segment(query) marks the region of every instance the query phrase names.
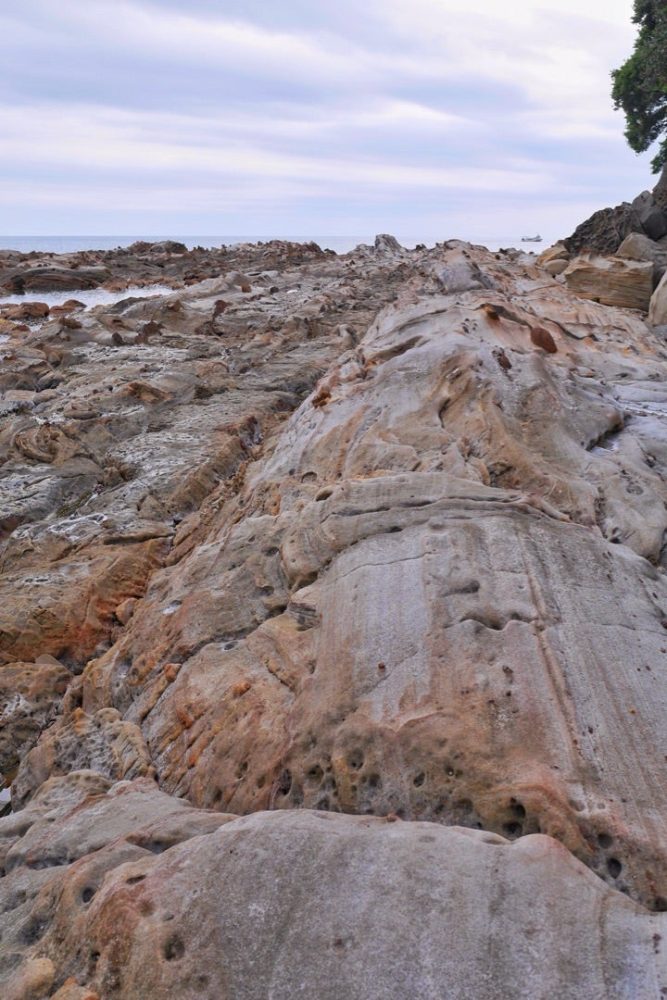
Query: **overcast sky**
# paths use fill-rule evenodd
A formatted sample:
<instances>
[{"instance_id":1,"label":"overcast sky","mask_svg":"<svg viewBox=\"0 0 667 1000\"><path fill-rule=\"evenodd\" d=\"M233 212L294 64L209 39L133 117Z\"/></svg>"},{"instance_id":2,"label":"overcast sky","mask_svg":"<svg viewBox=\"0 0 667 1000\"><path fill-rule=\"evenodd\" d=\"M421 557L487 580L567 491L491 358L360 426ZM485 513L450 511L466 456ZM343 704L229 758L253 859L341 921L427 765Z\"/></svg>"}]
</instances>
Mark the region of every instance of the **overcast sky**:
<instances>
[{"instance_id":1,"label":"overcast sky","mask_svg":"<svg viewBox=\"0 0 667 1000\"><path fill-rule=\"evenodd\" d=\"M611 109L609 72L632 51L631 0L151 0L0 0L0 234L195 234L367 238L386 230L406 239L500 238L538 229L550 237L565 235L594 209L631 198L652 183L648 156L637 157L624 145L622 116Z\"/></svg>"}]
</instances>

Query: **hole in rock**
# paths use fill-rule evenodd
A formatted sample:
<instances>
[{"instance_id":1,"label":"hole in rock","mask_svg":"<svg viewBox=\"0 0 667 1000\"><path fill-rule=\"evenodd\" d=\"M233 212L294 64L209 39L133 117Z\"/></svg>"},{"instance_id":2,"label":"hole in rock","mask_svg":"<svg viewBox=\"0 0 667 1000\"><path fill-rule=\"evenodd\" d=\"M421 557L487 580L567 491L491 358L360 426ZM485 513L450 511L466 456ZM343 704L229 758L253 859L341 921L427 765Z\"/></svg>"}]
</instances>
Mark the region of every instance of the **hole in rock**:
<instances>
[{"instance_id":1,"label":"hole in rock","mask_svg":"<svg viewBox=\"0 0 667 1000\"><path fill-rule=\"evenodd\" d=\"M85 887L82 892L81 897L83 903L86 904L90 902L93 898L96 892L96 890L92 887Z\"/></svg>"},{"instance_id":2,"label":"hole in rock","mask_svg":"<svg viewBox=\"0 0 667 1000\"><path fill-rule=\"evenodd\" d=\"M291 789L292 783L292 777L291 772L287 769L285 769L280 776L278 784L278 792L283 795L287 795Z\"/></svg>"},{"instance_id":3,"label":"hole in rock","mask_svg":"<svg viewBox=\"0 0 667 1000\"><path fill-rule=\"evenodd\" d=\"M510 799L510 807L513 815L519 819L524 819L526 815L526 810L522 803L514 798Z\"/></svg>"},{"instance_id":4,"label":"hole in rock","mask_svg":"<svg viewBox=\"0 0 667 1000\"><path fill-rule=\"evenodd\" d=\"M414 786L419 787L423 786L425 779L425 772L420 772L414 777L413 782Z\"/></svg>"},{"instance_id":5,"label":"hole in rock","mask_svg":"<svg viewBox=\"0 0 667 1000\"><path fill-rule=\"evenodd\" d=\"M621 873L623 867L621 863L618 859L614 858L609 858L607 861L607 867L608 871L612 878L617 879Z\"/></svg>"},{"instance_id":6,"label":"hole in rock","mask_svg":"<svg viewBox=\"0 0 667 1000\"><path fill-rule=\"evenodd\" d=\"M181 959L185 952L185 947L183 941L178 935L174 935L167 940L163 947L163 952L164 956L167 961L173 961Z\"/></svg>"},{"instance_id":7,"label":"hole in rock","mask_svg":"<svg viewBox=\"0 0 667 1000\"><path fill-rule=\"evenodd\" d=\"M515 838L521 836L523 832L523 827L521 823L517 822L508 822L503 825L503 829L507 836L511 838Z\"/></svg>"},{"instance_id":8,"label":"hole in rock","mask_svg":"<svg viewBox=\"0 0 667 1000\"><path fill-rule=\"evenodd\" d=\"M605 833L600 833L598 836L598 842L601 848L606 849L610 848L613 842L613 838L609 834Z\"/></svg>"}]
</instances>

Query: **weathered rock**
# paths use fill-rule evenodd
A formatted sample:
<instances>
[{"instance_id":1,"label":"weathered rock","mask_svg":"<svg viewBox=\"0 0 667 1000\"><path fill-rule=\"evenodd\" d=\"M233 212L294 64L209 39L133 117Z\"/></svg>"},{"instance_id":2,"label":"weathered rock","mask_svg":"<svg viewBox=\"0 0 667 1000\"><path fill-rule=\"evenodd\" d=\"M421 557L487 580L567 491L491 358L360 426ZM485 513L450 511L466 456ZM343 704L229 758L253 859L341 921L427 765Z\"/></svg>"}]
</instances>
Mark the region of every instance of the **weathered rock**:
<instances>
[{"instance_id":1,"label":"weathered rock","mask_svg":"<svg viewBox=\"0 0 667 1000\"><path fill-rule=\"evenodd\" d=\"M164 270L188 290L79 313L80 329L63 330L59 321L8 335L0 377L0 479L4 537L0 545L0 648L5 661L57 669L48 652L74 673L63 699L57 692L36 745L24 753L12 790L12 814L0 822L0 990L118 997L325 996L655 996L665 986L661 938L667 897L667 764L664 751L667 491L667 349L641 315L579 297L525 255L494 254L454 241L431 250L363 247L341 259L308 245L274 244L189 254L117 251L108 266L119 278ZM597 267L597 281L617 298L652 273L653 263L619 259Z\"/></svg>"},{"instance_id":2,"label":"weathered rock","mask_svg":"<svg viewBox=\"0 0 667 1000\"><path fill-rule=\"evenodd\" d=\"M568 287L576 294L607 305L648 311L653 289L653 266L650 262L586 256L577 258L571 262L563 273Z\"/></svg>"},{"instance_id":3,"label":"weathered rock","mask_svg":"<svg viewBox=\"0 0 667 1000\"><path fill-rule=\"evenodd\" d=\"M626 202L614 208L606 208L596 212L576 229L574 234L562 241L569 255L588 253L600 255L614 255L625 238L632 233L645 233L637 208Z\"/></svg>"},{"instance_id":4,"label":"weathered rock","mask_svg":"<svg viewBox=\"0 0 667 1000\"><path fill-rule=\"evenodd\" d=\"M667 930L666 915L650 915L598 881L551 838L532 835L515 844L486 833L436 825L317 813L262 813L239 819L191 810L135 783L90 799L57 819L59 829L37 817L9 854L8 898L13 898L3 940L24 962L8 976L9 995L23 996L16 981L38 983L43 995L61 982L62 997L184 998L290 998L300 992L323 998L409 997L536 997L546 984L555 997L657 997L664 982L661 939ZM38 872L30 871L31 858L48 856L60 865ZM512 920L494 901L512 899Z\"/></svg>"},{"instance_id":5,"label":"weathered rock","mask_svg":"<svg viewBox=\"0 0 667 1000\"><path fill-rule=\"evenodd\" d=\"M649 191L644 191L631 204L637 213L644 232L650 239L657 240L667 235L667 217L654 199L653 194Z\"/></svg>"},{"instance_id":6,"label":"weathered rock","mask_svg":"<svg viewBox=\"0 0 667 1000\"><path fill-rule=\"evenodd\" d=\"M544 265L557 261L570 259L569 258L568 250L562 242L558 242L545 250L539 254L537 260L539 264Z\"/></svg>"},{"instance_id":7,"label":"weathered rock","mask_svg":"<svg viewBox=\"0 0 667 1000\"><path fill-rule=\"evenodd\" d=\"M34 745L41 734L53 721L57 707L71 679L71 673L56 661L50 662L48 657L45 662L28 663L0 664L0 778L14 775L20 761Z\"/></svg>"},{"instance_id":8,"label":"weathered rock","mask_svg":"<svg viewBox=\"0 0 667 1000\"><path fill-rule=\"evenodd\" d=\"M667 274L663 274L663 276L651 299L650 304L648 322L654 326L663 326L667 325Z\"/></svg>"},{"instance_id":9,"label":"weathered rock","mask_svg":"<svg viewBox=\"0 0 667 1000\"><path fill-rule=\"evenodd\" d=\"M569 260L564 258L558 258L546 262L543 266L548 273L555 277L563 273L567 268L569 264Z\"/></svg>"}]
</instances>

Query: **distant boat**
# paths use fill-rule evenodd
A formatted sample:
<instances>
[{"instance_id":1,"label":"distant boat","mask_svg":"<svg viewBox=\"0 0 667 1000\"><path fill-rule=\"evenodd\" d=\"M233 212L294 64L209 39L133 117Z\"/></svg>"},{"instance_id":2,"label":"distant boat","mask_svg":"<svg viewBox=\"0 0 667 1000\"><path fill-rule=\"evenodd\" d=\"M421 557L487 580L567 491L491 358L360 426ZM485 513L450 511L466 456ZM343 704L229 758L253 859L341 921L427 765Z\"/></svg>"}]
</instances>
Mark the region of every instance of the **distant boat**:
<instances>
[{"instance_id":1,"label":"distant boat","mask_svg":"<svg viewBox=\"0 0 667 1000\"><path fill-rule=\"evenodd\" d=\"M533 242L538 243L542 242L542 238L539 234L533 237L523 237L521 241L524 242Z\"/></svg>"}]
</instances>

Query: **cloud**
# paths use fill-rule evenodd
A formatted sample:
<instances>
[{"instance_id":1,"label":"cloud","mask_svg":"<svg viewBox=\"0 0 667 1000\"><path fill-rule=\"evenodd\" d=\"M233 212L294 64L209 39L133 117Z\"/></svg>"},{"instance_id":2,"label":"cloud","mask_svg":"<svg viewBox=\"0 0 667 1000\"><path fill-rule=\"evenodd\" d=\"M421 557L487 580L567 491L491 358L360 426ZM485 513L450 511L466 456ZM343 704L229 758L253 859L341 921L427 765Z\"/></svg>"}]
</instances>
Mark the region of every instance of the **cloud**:
<instances>
[{"instance_id":1,"label":"cloud","mask_svg":"<svg viewBox=\"0 0 667 1000\"><path fill-rule=\"evenodd\" d=\"M503 5L494 0L370 0L363 6L348 0L321 6L305 0L225 0L85 0L4 0L0 13L4 57L0 74L2 157L0 168L0 225L47 231L66 218L71 230L108 226L112 205L136 231L161 212L165 229L207 217L217 230L261 217L266 231L305 218L315 233L335 225L356 225L364 236L375 223L420 226L461 219L471 232L514 218L521 229L535 218L556 219L571 228L593 206L619 200L650 184L645 158L636 159L624 146L622 117L611 108L609 71L627 55L632 46L631 0L560 0L529 0Z\"/></svg>"}]
</instances>

